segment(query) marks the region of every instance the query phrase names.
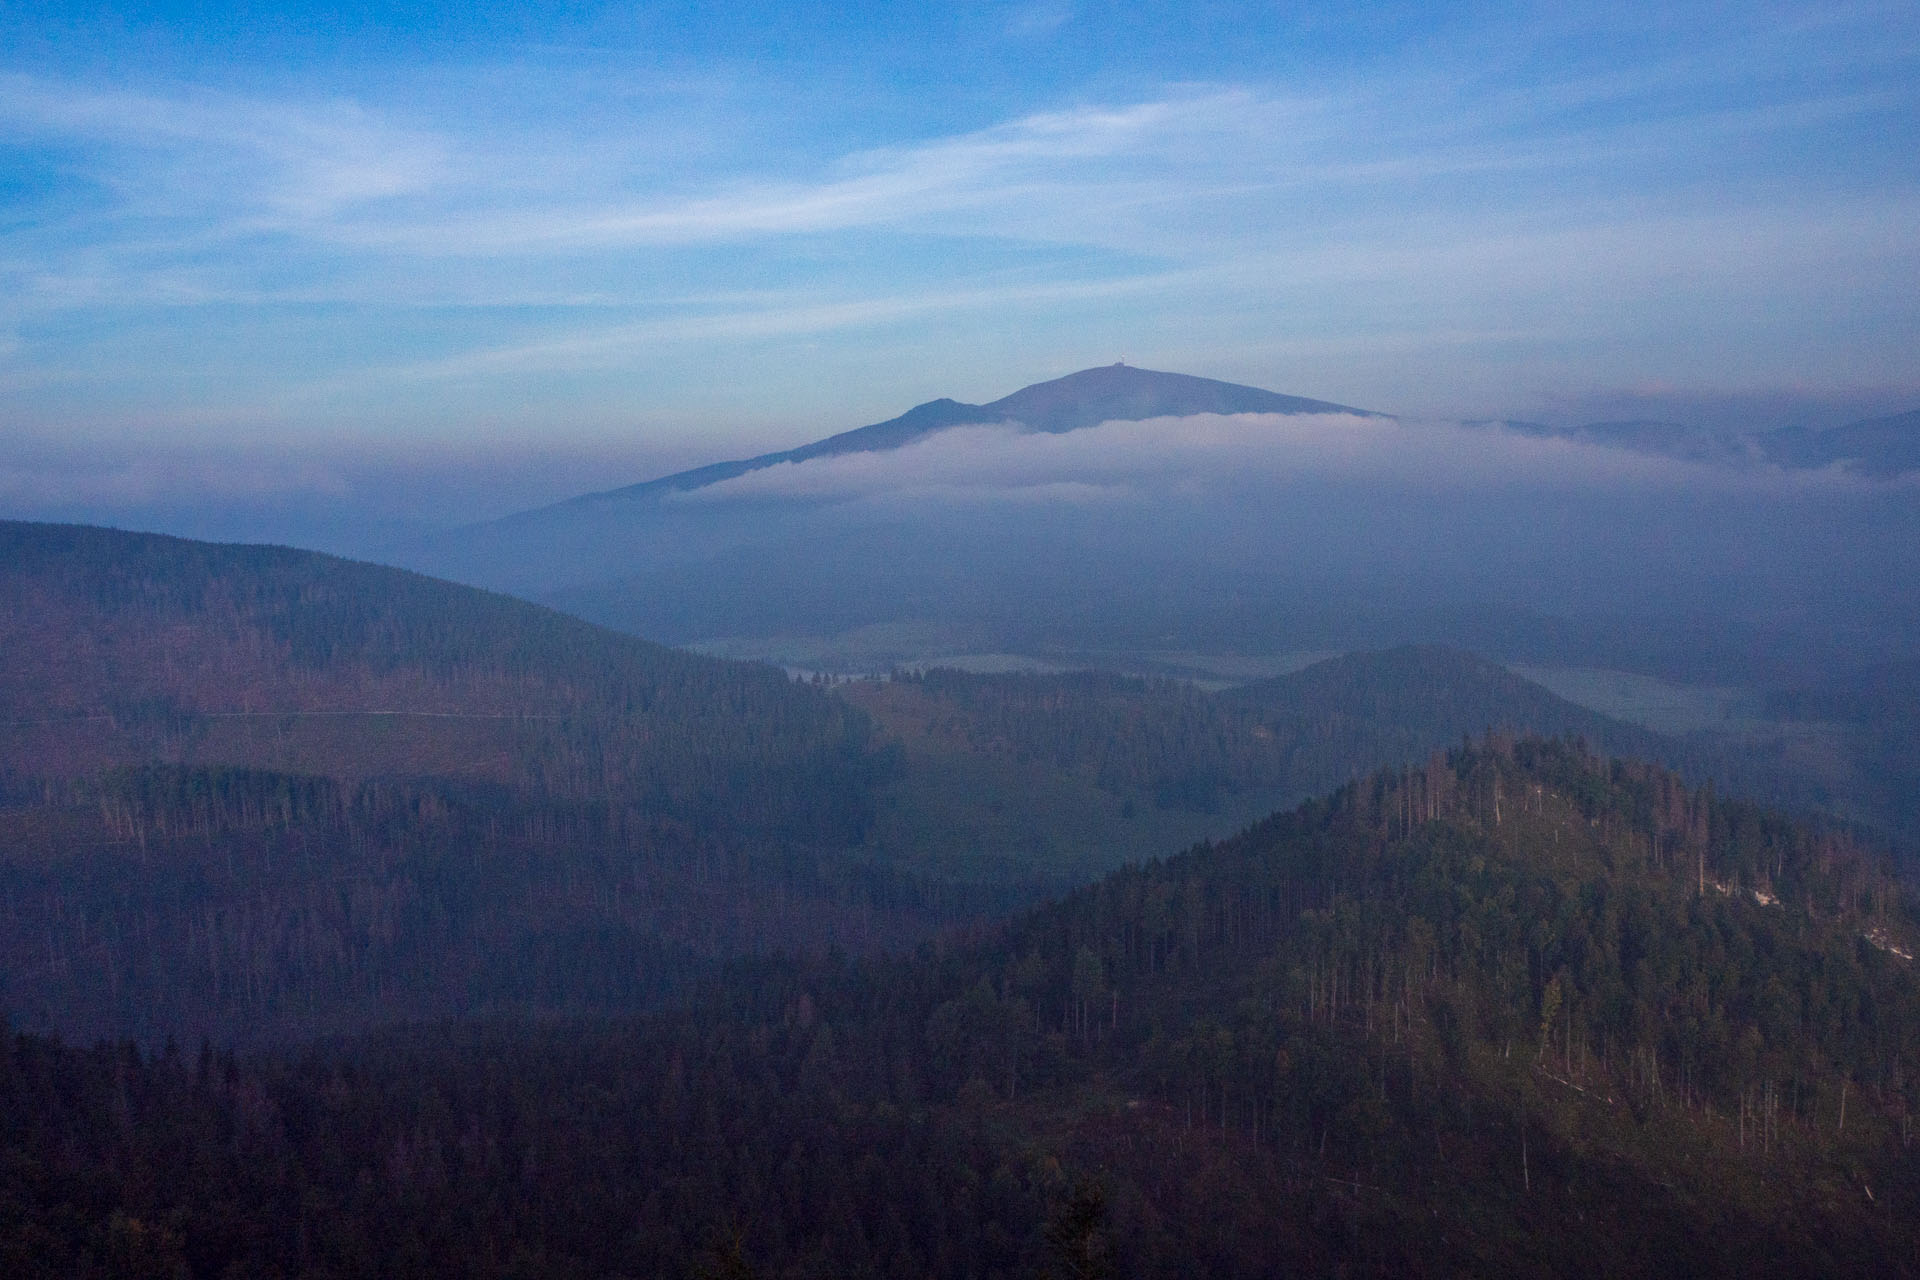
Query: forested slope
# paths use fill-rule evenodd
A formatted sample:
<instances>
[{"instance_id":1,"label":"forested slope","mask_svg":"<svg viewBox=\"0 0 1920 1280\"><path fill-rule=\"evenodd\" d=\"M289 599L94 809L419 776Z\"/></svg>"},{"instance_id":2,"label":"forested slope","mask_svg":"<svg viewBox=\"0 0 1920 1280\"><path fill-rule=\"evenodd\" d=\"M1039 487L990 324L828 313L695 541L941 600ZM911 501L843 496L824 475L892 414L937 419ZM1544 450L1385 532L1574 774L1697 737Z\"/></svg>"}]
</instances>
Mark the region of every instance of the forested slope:
<instances>
[{"instance_id":1,"label":"forested slope","mask_svg":"<svg viewBox=\"0 0 1920 1280\"><path fill-rule=\"evenodd\" d=\"M919 935L938 914L843 860L871 819L871 784L891 767L859 712L768 667L713 660L649 644L520 601L381 567L280 548L218 545L79 527L0 524L0 934L0 1000L26 1020L71 1030L256 1037L495 1006L632 1006L671 988L701 958L772 946L863 945Z\"/></svg>"},{"instance_id":2,"label":"forested slope","mask_svg":"<svg viewBox=\"0 0 1920 1280\"><path fill-rule=\"evenodd\" d=\"M686 818L790 834L800 813L812 839L840 841L858 827L863 719L767 667L713 660L620 635L522 601L392 569L283 548L221 545L93 528L0 523L0 730L10 768L73 777L118 764L214 762L351 778L429 774L505 783L521 791L573 798L633 797Z\"/></svg>"},{"instance_id":3,"label":"forested slope","mask_svg":"<svg viewBox=\"0 0 1920 1280\"><path fill-rule=\"evenodd\" d=\"M1413 760L1492 728L1587 738L1597 747L1647 757L1669 745L1656 735L1568 702L1486 659L1437 645L1354 653L1314 663L1292 674L1208 693L1185 681L1131 678L1107 673L977 675L943 668L896 678L886 686L844 685L847 694L892 724L917 713L928 729L972 751L999 753L1090 777L1107 790L1141 789L1155 793L1163 804L1203 807L1242 790L1280 785L1308 793L1322 792L1387 763Z\"/></svg>"},{"instance_id":4,"label":"forested slope","mask_svg":"<svg viewBox=\"0 0 1920 1280\"><path fill-rule=\"evenodd\" d=\"M1482 657L1438 646L1414 646L1333 657L1281 677L1209 693L1186 681L1129 677L1105 672L979 674L941 668L834 686L901 749L901 767L879 791L867 844L878 849L912 848L916 856L974 877L1053 871L1062 887L1208 837L1217 837L1386 765L1411 763L1491 729L1579 738L1597 751L1659 761L1747 796L1798 810L1818 809L1825 798L1809 778L1779 761L1714 740L1665 737L1574 704Z\"/></svg>"},{"instance_id":5,"label":"forested slope","mask_svg":"<svg viewBox=\"0 0 1920 1280\"><path fill-rule=\"evenodd\" d=\"M0 1005L27 1026L75 1033L261 1042L406 1018L507 1010L627 1010L655 1003L721 958L750 952L890 949L1072 889L1120 865L1219 835L1380 764L1403 762L1491 725L1584 735L1597 747L1685 761L1675 745L1580 710L1473 656L1431 649L1349 656L1265 685L1213 696L1182 683L1101 675L978 677L949 672L821 689L776 671L668 650L518 601L388 569L278 548L221 546L96 529L0 523Z\"/></svg>"},{"instance_id":6,"label":"forested slope","mask_svg":"<svg viewBox=\"0 0 1920 1280\"><path fill-rule=\"evenodd\" d=\"M1225 842L1129 870L978 939L895 961L786 963L740 974L699 1010L639 1022L401 1032L287 1059L71 1050L16 1036L4 1057L0 1226L15 1274L88 1274L88 1265L348 1276L427 1270L485 1276L1217 1275L1903 1275L1920 1271L1920 1170L1910 1143L1920 1042L1913 903L1851 839L1691 789L1665 771L1547 741L1495 739L1349 786Z\"/></svg>"}]
</instances>

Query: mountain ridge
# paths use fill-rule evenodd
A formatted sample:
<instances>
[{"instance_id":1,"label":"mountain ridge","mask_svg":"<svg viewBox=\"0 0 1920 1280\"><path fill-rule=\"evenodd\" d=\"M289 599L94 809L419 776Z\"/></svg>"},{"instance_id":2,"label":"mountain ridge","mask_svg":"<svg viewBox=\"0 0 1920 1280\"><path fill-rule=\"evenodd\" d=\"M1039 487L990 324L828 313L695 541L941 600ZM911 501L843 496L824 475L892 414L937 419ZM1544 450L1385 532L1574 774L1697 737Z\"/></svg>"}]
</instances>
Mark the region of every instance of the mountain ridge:
<instances>
[{"instance_id":1,"label":"mountain ridge","mask_svg":"<svg viewBox=\"0 0 1920 1280\"><path fill-rule=\"evenodd\" d=\"M1279 414L1332 413L1370 417L1388 416L1369 410L1191 375L1142 369L1122 363L1083 370L1029 386L985 404L971 404L943 397L917 405L895 418L842 432L795 448L709 464L640 483L585 494L483 524L513 524L554 513L614 501L637 500L701 488L771 466L859 452L881 452L903 447L952 427L1013 422L1035 432L1060 434L1107 422L1204 414L1274 413Z\"/></svg>"},{"instance_id":2,"label":"mountain ridge","mask_svg":"<svg viewBox=\"0 0 1920 1280\"><path fill-rule=\"evenodd\" d=\"M1836 467L1873 479L1892 479L1920 468L1920 408L1822 428L1793 425L1763 430L1713 429L1670 420L1644 419L1607 420L1560 426L1515 420L1463 420L1462 426L1496 429L1537 438L1565 439L1622 451L1718 465L1762 464L1794 471Z\"/></svg>"},{"instance_id":3,"label":"mountain ridge","mask_svg":"<svg viewBox=\"0 0 1920 1280\"><path fill-rule=\"evenodd\" d=\"M1784 467L1819 468L1837 463L1874 478L1887 479L1920 468L1920 409L1867 419L1824 430L1788 427L1763 437L1768 459Z\"/></svg>"}]
</instances>

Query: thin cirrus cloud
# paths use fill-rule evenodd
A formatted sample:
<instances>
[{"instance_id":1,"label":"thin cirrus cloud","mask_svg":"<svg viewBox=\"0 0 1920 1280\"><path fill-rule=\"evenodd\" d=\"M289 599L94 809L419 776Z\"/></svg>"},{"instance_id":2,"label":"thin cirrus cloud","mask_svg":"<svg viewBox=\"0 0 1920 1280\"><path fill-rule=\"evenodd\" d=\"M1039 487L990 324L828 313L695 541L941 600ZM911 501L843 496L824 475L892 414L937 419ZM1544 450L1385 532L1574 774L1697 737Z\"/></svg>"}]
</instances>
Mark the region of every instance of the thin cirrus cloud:
<instances>
[{"instance_id":1,"label":"thin cirrus cloud","mask_svg":"<svg viewBox=\"0 0 1920 1280\"><path fill-rule=\"evenodd\" d=\"M64 148L63 167L111 192L108 215L201 217L182 243L224 230L275 230L291 236L432 254L480 255L641 245L666 245L873 227L984 205L1017 203L1038 186L1059 190L1101 185L1059 167L1149 156L1198 133L1219 135L1265 111L1240 92L1034 114L970 134L850 153L806 181L771 181L713 175L710 192L677 197L543 190L539 152L565 139L536 138L531 151L503 151L447 131L401 125L356 102L279 102L224 93L136 91L65 84L19 74L0 75L0 137ZM572 165L561 165L559 177L579 179Z\"/></svg>"},{"instance_id":2,"label":"thin cirrus cloud","mask_svg":"<svg viewBox=\"0 0 1920 1280\"><path fill-rule=\"evenodd\" d=\"M424 228L412 235L469 251L524 250L557 245L666 245L827 232L909 223L939 215L1017 203L1042 190L1097 190L1100 183L1061 169L1164 150L1168 136L1239 115L1245 96L1230 94L1036 115L974 134L853 154L833 163L826 173L808 182L738 182L717 193L663 203L642 201L601 210L543 209L498 222L482 221L449 241Z\"/></svg>"},{"instance_id":3,"label":"thin cirrus cloud","mask_svg":"<svg viewBox=\"0 0 1920 1280\"><path fill-rule=\"evenodd\" d=\"M220 231L219 218L273 217L319 223L362 203L418 194L435 186L448 160L443 146L426 132L398 127L351 100L314 104L276 102L207 91L159 92L69 85L20 74L0 74L0 134L15 142L50 141L69 149L62 162L75 176L89 177L119 197L111 213L202 218L201 234Z\"/></svg>"},{"instance_id":4,"label":"thin cirrus cloud","mask_svg":"<svg viewBox=\"0 0 1920 1280\"><path fill-rule=\"evenodd\" d=\"M1351 359L1362 349L1397 356L1411 351L1533 341L1579 341L1582 312L1616 306L1637 287L1655 288L1679 275L1723 275L1728 304L1833 279L1856 278L1865 297L1889 280L1888 264L1915 258L1902 239L1920 215L1920 198L1865 202L1846 210L1701 211L1624 225L1601 210L1585 224L1493 231L1487 228L1427 229L1428 239L1387 248L1349 243L1307 244L1290 251L1251 253L1231 261L1115 273L1105 278L1007 282L826 301L795 291L709 300L644 320L588 326L536 339L358 373L356 379L392 384L456 382L477 377L618 369L651 349L896 328L932 315L1018 316L1063 305L1142 305L1199 293L1245 308L1278 290L1339 289L1363 306L1372 290L1403 305L1424 292L1428 323L1412 313L1358 335L1316 332L1269 337L1270 345L1309 352L1314 359ZM1456 319L1444 326L1430 323L1439 297ZM1476 317L1499 316L1504 325L1474 324Z\"/></svg>"},{"instance_id":5,"label":"thin cirrus cloud","mask_svg":"<svg viewBox=\"0 0 1920 1280\"><path fill-rule=\"evenodd\" d=\"M1174 252L1167 223L1192 223L1195 207L1307 191L1368 192L1392 206L1393 186L1528 171L1565 175L1638 158L1665 158L1735 139L1897 110L1907 96L1896 90L1849 88L1754 105L1694 104L1624 121L1551 123L1552 115L1604 104L1627 85L1566 87L1556 114L1500 91L1462 102L1458 86L1412 84L1413 101L1377 86L1289 96L1243 86L1188 89L1157 99L1034 112L980 130L852 151L795 180L711 173L705 191L649 194L646 174L610 172L596 193L571 164L557 167L569 190L546 190L541 152L566 151L566 136L538 136L509 151L441 126L401 126L352 101L301 104L204 93L165 95L62 85L15 74L0 79L0 101L14 133L105 147L84 165L119 192L127 215L172 206L189 193L203 204L211 225L274 229L315 240L421 255L560 253L686 245L891 227L959 230ZM1287 217L1285 207L1201 221L1202 242L1259 234Z\"/></svg>"}]
</instances>

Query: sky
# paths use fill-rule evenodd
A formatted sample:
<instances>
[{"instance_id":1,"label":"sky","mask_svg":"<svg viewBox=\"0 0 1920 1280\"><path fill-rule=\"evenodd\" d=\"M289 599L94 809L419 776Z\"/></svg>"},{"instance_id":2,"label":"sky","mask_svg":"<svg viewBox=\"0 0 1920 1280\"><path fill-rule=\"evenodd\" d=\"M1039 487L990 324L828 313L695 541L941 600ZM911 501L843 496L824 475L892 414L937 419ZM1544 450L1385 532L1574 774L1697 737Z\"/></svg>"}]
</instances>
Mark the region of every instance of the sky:
<instances>
[{"instance_id":1,"label":"sky","mask_svg":"<svg viewBox=\"0 0 1920 1280\"><path fill-rule=\"evenodd\" d=\"M15 5L0 7L0 514L340 541L347 533L485 517L880 420L938 395L984 403L1029 383L1118 359L1422 418L1667 416L1712 425L1826 424L1920 405L1920 14L1911 3L1606 5L1077 3L995 4Z\"/></svg>"}]
</instances>

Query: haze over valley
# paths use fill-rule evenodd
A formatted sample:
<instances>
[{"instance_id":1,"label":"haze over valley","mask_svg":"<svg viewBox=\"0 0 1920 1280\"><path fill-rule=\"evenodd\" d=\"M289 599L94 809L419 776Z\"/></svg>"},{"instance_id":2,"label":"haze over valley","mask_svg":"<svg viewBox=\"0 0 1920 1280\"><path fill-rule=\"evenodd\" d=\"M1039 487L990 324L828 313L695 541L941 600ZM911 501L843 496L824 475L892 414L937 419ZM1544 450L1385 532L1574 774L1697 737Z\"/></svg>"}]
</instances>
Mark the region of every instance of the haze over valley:
<instances>
[{"instance_id":1,"label":"haze over valley","mask_svg":"<svg viewBox=\"0 0 1920 1280\"><path fill-rule=\"evenodd\" d=\"M1619 667L1691 682L1777 680L1899 657L1916 612L1913 476L1896 423L1884 439L1851 427L1820 435L1830 453L1818 466L1767 457L1764 446L1729 437L1727 456L1677 460L1658 442L1492 424L1416 422L1223 383L1114 365L1036 385L985 407L934 400L894 419L785 452L712 465L467 528L397 557L476 583L535 595L636 633L795 661L778 636L847 637L839 666L859 670L859 633L878 628L930 638L879 657L911 662L975 651L1049 653L1152 651L1276 654L1417 641L1464 643L1538 665Z\"/></svg>"}]
</instances>

